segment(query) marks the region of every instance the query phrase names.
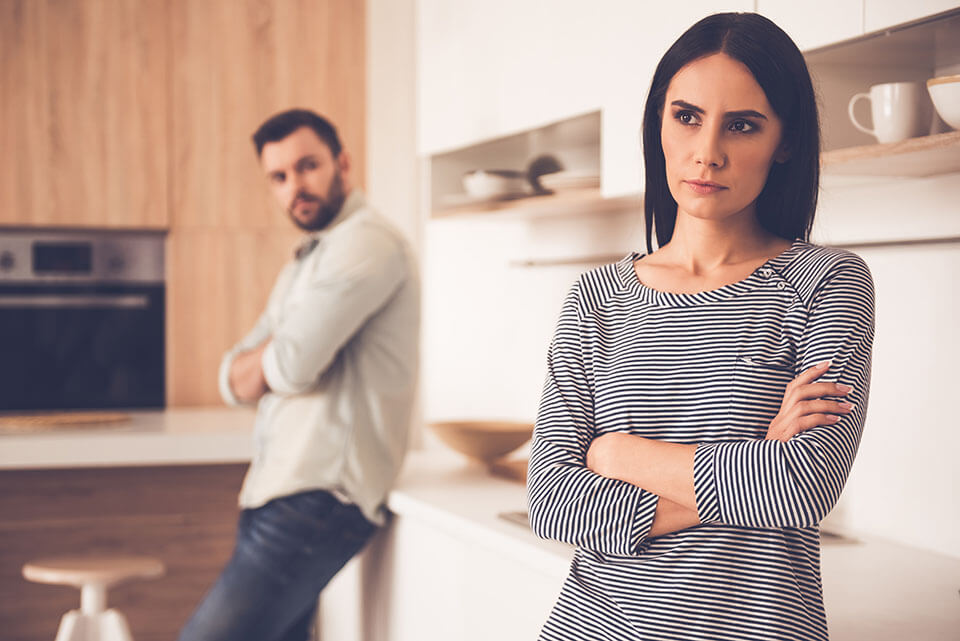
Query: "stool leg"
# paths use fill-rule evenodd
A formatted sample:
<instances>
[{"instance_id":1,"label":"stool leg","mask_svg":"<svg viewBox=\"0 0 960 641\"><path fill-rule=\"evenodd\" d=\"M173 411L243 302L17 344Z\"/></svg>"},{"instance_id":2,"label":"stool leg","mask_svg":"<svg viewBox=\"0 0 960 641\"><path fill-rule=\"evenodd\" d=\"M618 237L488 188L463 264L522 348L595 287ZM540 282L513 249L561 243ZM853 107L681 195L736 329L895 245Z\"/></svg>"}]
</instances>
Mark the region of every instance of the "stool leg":
<instances>
[{"instance_id":1,"label":"stool leg","mask_svg":"<svg viewBox=\"0 0 960 641\"><path fill-rule=\"evenodd\" d=\"M71 610L64 614L57 632L55 641L85 641L86 637L87 623L86 618L83 614L76 610Z\"/></svg>"},{"instance_id":2,"label":"stool leg","mask_svg":"<svg viewBox=\"0 0 960 641\"><path fill-rule=\"evenodd\" d=\"M130 631L125 618L118 610L111 609L101 614L99 623L100 634L97 641L133 641Z\"/></svg>"},{"instance_id":3,"label":"stool leg","mask_svg":"<svg viewBox=\"0 0 960 641\"><path fill-rule=\"evenodd\" d=\"M96 615L105 611L106 607L106 588L103 584L95 583L85 583L81 589L81 611L86 615Z\"/></svg>"}]
</instances>

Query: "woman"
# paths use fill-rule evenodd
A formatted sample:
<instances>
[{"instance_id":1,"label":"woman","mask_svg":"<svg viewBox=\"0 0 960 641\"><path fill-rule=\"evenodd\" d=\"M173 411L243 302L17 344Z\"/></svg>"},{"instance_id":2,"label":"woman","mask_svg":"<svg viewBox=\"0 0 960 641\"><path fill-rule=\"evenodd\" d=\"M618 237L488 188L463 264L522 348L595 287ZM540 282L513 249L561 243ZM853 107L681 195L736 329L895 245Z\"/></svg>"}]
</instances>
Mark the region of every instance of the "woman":
<instances>
[{"instance_id":1,"label":"woman","mask_svg":"<svg viewBox=\"0 0 960 641\"><path fill-rule=\"evenodd\" d=\"M873 287L867 266L853 253L808 244L818 188L819 132L814 92L802 55L784 31L757 14L718 14L694 24L666 53L655 72L644 115L647 251L584 274L568 294L548 356L548 369L530 461L528 491L531 524L537 535L577 545L571 571L540 638L569 639L828 639L819 574L819 523L838 499L859 443L867 401L873 329Z\"/></svg>"}]
</instances>

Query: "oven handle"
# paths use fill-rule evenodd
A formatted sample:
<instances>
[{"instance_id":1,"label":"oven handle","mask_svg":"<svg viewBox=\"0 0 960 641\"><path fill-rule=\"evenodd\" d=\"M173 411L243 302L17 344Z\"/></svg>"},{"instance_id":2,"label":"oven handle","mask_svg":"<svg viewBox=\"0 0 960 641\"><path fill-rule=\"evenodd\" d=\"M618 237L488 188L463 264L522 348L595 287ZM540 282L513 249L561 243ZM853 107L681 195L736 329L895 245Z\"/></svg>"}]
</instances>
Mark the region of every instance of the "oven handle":
<instances>
[{"instance_id":1,"label":"oven handle","mask_svg":"<svg viewBox=\"0 0 960 641\"><path fill-rule=\"evenodd\" d=\"M0 297L0 308L34 309L39 308L105 308L144 309L149 306L149 298L145 295L45 295L7 295Z\"/></svg>"}]
</instances>

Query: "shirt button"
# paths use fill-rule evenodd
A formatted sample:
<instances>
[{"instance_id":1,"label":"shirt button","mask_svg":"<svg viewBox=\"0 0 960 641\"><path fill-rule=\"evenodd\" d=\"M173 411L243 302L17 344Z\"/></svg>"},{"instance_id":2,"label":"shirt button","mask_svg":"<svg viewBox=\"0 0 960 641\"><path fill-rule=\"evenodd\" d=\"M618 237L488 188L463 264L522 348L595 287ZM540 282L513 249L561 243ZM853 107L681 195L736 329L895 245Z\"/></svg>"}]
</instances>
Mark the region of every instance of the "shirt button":
<instances>
[{"instance_id":1,"label":"shirt button","mask_svg":"<svg viewBox=\"0 0 960 641\"><path fill-rule=\"evenodd\" d=\"M777 288L783 290L786 286L785 282L781 281L777 283Z\"/></svg>"},{"instance_id":2,"label":"shirt button","mask_svg":"<svg viewBox=\"0 0 960 641\"><path fill-rule=\"evenodd\" d=\"M764 277L769 278L772 274L772 270L769 268L765 268L761 270L761 275Z\"/></svg>"}]
</instances>

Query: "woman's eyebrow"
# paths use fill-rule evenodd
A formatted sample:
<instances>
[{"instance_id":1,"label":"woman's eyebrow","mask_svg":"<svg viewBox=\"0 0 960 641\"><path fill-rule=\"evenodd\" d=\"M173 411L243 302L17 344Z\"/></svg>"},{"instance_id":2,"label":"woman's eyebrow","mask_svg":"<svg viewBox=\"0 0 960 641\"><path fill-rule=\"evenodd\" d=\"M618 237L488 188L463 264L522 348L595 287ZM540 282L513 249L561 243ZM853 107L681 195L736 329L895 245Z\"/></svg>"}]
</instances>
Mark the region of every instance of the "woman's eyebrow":
<instances>
[{"instance_id":1,"label":"woman's eyebrow","mask_svg":"<svg viewBox=\"0 0 960 641\"><path fill-rule=\"evenodd\" d=\"M767 120L767 117L763 114L754 110L739 110L727 112L723 115L727 118L752 117ZM706 114L705 110L697 106L682 100L673 100L671 105L699 113Z\"/></svg>"}]
</instances>

